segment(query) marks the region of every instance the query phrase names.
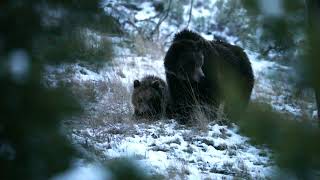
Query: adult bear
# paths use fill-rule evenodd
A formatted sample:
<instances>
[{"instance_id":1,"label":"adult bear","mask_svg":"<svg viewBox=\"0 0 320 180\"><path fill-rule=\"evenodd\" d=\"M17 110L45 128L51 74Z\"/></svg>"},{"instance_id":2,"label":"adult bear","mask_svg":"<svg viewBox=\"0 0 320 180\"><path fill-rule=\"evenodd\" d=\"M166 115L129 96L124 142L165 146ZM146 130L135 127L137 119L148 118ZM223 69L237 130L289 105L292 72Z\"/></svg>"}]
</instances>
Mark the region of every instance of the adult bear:
<instances>
[{"instance_id":1,"label":"adult bear","mask_svg":"<svg viewBox=\"0 0 320 180\"><path fill-rule=\"evenodd\" d=\"M175 35L173 42L166 54L164 61L167 82L171 100L171 110L175 118L185 121L189 119L196 107L202 107L213 106L213 108L218 108L221 102L224 102L227 115L232 118L237 116L244 110L249 102L254 83L254 77L250 61L242 48L222 41L208 41L198 34L189 30L183 30Z\"/></svg>"}]
</instances>

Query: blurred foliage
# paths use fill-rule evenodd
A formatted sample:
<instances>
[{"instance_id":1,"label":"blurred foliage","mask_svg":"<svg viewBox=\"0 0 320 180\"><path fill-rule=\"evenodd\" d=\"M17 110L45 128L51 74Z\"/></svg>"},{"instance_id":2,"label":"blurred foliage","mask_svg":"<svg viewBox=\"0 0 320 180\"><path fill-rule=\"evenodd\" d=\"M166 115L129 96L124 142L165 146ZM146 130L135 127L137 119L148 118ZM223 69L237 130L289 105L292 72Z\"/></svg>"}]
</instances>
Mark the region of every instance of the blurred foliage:
<instances>
[{"instance_id":1,"label":"blurred foliage","mask_svg":"<svg viewBox=\"0 0 320 180\"><path fill-rule=\"evenodd\" d=\"M85 1L81 0L79 1L72 1L68 2L58 1L48 1L40 3L35 7L41 18L40 17L41 32L34 36L33 47L34 52L33 53L36 57L38 59L45 62L57 62L61 61L74 62L79 61L87 63L93 62L97 64L102 64L106 61L110 61L112 57L112 48L109 41L105 36L109 34L117 34L119 31L119 25L115 19L105 14L103 8L99 7L99 1ZM97 35L101 38L90 38L93 34Z\"/></svg>"},{"instance_id":2,"label":"blurred foliage","mask_svg":"<svg viewBox=\"0 0 320 180\"><path fill-rule=\"evenodd\" d=\"M281 115L265 105L259 105L255 104L250 107L248 111L241 119L239 123L241 132L251 137L257 144L267 144L275 153L275 159L277 163L283 171L293 173L300 179L319 179L320 163L320 146L318 143L320 136L320 130L311 123L310 119L298 121L289 120L286 116ZM316 93L319 93L319 75L320 64L318 60L319 52L318 43L320 42L319 35L320 26L319 19L320 2L311 0L307 3L315 3L308 9L303 9L303 12L307 15L308 19L304 18L299 18L295 19L296 23L287 19L293 14L298 14L304 6L303 1L277 1L283 3L282 10L279 14L270 14L266 13L266 7L260 5L261 1L245 0L244 4L250 14L254 16L258 16L263 15L270 26L263 30L268 33L268 37L274 40L280 42L284 35L289 34L295 30L302 30L304 35L304 47L302 52L304 56L300 56L300 68L304 69L303 79L309 82L311 87L315 89ZM301 47L294 45L290 48L298 49Z\"/></svg>"},{"instance_id":3,"label":"blurred foliage","mask_svg":"<svg viewBox=\"0 0 320 180\"><path fill-rule=\"evenodd\" d=\"M261 9L257 8L259 4L258 1L252 1L252 4L247 1L235 0L226 0L228 1L218 0L217 5L219 10L216 18L218 30L223 30L228 27L228 34L238 37L243 47L258 52L264 58L271 55L276 57L271 58L272 60L276 60L280 63L295 63L299 57L295 55L296 47L298 46L302 46L301 39L303 39L304 19L304 8L303 3L301 6L301 1L297 1L296 3L291 3L287 6L295 10L284 14L280 17L272 16L268 16L262 13L256 13L262 11ZM255 6L256 8L248 10L244 8L244 5L249 6ZM269 32L279 31L275 34ZM273 35L277 35L277 37L273 39ZM265 8L274 8L273 6ZM284 28L277 28L281 26ZM287 30L284 32L280 30Z\"/></svg>"},{"instance_id":4,"label":"blurred foliage","mask_svg":"<svg viewBox=\"0 0 320 180\"><path fill-rule=\"evenodd\" d=\"M113 160L109 161L106 165L109 170L112 174L112 179L121 180L129 180L127 179L134 180L146 180L151 179L156 180L165 179L161 176L156 176L158 175L151 176L147 176L141 173L142 169L141 168L143 167L139 167L139 165L134 163L131 161L127 159L116 159L118 160Z\"/></svg>"},{"instance_id":5,"label":"blurred foliage","mask_svg":"<svg viewBox=\"0 0 320 180\"><path fill-rule=\"evenodd\" d=\"M320 1L318 0L308 0L307 3L307 9L308 7L307 15L308 25L306 29L307 35L307 45L305 49L304 60L302 66L304 70L305 74L303 74L307 80L315 90L318 109L318 113L319 125L320 127L320 79L319 81L320 74L320 70L319 72L320 66L319 58L320 56L320 50L319 46L320 38L319 31L320 33Z\"/></svg>"},{"instance_id":6,"label":"blurred foliage","mask_svg":"<svg viewBox=\"0 0 320 180\"><path fill-rule=\"evenodd\" d=\"M1 109L0 136L0 156L1 172L0 179L45 179L59 172L64 170L68 167L74 151L70 144L61 133L59 128L60 120L79 110L78 103L63 89L47 89L41 85L41 78L42 64L31 54L33 37L41 31L41 27L39 15L35 10L36 2L6 1L1 3L0 9L0 21L3 26L0 31L0 38L1 42L0 51L1 62L0 67L1 100L0 105Z\"/></svg>"},{"instance_id":7,"label":"blurred foliage","mask_svg":"<svg viewBox=\"0 0 320 180\"><path fill-rule=\"evenodd\" d=\"M309 119L302 119L298 122L292 119L288 119L287 115L280 114L273 110L271 106L261 103L255 103L250 106L247 115L243 117L239 124L242 133L250 137L255 144L267 144L275 153L275 159L278 165L284 170L292 172L300 178L305 179L315 176L313 171L319 170L320 166L320 145L317 143L320 137L320 132L318 128L311 125Z\"/></svg>"},{"instance_id":8,"label":"blurred foliage","mask_svg":"<svg viewBox=\"0 0 320 180\"><path fill-rule=\"evenodd\" d=\"M48 179L68 169L77 152L65 136L65 129L61 126L62 120L67 119L81 112L78 101L65 89L59 87L51 89L44 86L42 77L45 63L52 62L61 58L59 62L64 62L70 58L86 58L103 52L102 51L94 52L95 48L88 50L77 44L86 36L77 36L75 32L78 28L89 28L98 27L102 30L108 30L110 24L108 18L99 19L101 11L99 7L99 1L73 0L68 1L36 0L23 1L19 0L4 1L0 2L0 21L1 25L0 32L0 84L1 88L0 101L0 180L19 179L29 179L36 180ZM72 16L64 15L60 17L61 13L54 13L50 11L56 8L68 14L72 12ZM90 25L92 21L97 19L107 23L105 25ZM121 177L129 180L131 174L122 171ZM40 36L42 40L35 50L35 45ZM42 12L51 13L49 20ZM101 46L105 48L111 47L110 43ZM89 54L84 57L79 50ZM126 170L130 169L130 165L126 164ZM85 17L89 19L81 21ZM142 173L136 170L136 174ZM58 17L57 23L55 17Z\"/></svg>"},{"instance_id":9,"label":"blurred foliage","mask_svg":"<svg viewBox=\"0 0 320 180\"><path fill-rule=\"evenodd\" d=\"M57 33L44 33L38 37L34 44L34 53L37 57L37 58L46 62L57 62L61 61L68 62L81 61L87 63L94 63L98 65L102 66L104 62L112 58L112 47L109 41L105 39L98 39L93 35L87 34L90 32L79 28L80 29L74 29ZM46 46L43 45L46 44Z\"/></svg>"}]
</instances>

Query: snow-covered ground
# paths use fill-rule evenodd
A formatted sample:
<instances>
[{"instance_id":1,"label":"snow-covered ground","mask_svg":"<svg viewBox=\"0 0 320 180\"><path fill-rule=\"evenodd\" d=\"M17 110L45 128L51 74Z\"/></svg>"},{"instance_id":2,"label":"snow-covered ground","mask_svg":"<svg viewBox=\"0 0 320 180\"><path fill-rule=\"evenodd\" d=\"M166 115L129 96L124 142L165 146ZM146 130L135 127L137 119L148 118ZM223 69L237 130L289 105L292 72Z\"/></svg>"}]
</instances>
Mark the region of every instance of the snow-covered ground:
<instances>
[{"instance_id":1,"label":"snow-covered ground","mask_svg":"<svg viewBox=\"0 0 320 180\"><path fill-rule=\"evenodd\" d=\"M130 136L126 136L122 134L110 134L111 130L115 131L116 128L119 132L123 128L123 124L115 124L111 127L102 127L94 130L89 128L81 130L73 134L73 139L82 144L87 143L95 149L102 152L105 157L110 158L128 157L137 162L144 168L146 173L164 175L165 177L189 179L201 179L210 178L221 179L225 178L230 179L234 177L246 178L263 178L270 177L275 169L269 157L269 153L265 148L260 149L253 146L248 143L248 139L237 134L237 129L210 123L206 132L199 132L198 130L178 124L173 120L161 121L150 124L140 123L136 123L130 130L135 132ZM105 140L98 137L99 141L93 141L98 136L104 136ZM85 139L82 134L86 134Z\"/></svg>"},{"instance_id":2,"label":"snow-covered ground","mask_svg":"<svg viewBox=\"0 0 320 180\"><path fill-rule=\"evenodd\" d=\"M264 179L272 177L277 169L271 158L272 154L267 148L250 145L248 138L239 135L236 125L227 126L210 123L206 126L205 130L178 124L175 120L161 120L154 122L142 122L132 119L132 110L130 102L130 97L133 81L149 74L158 76L165 79L163 63L164 51L159 49L159 52L139 55L129 48L118 45L123 39L119 37L112 37L111 41L115 43L115 56L111 64L98 72L94 72L79 64L52 66L47 67L47 78L49 83L55 87L59 79L58 75L69 73L69 76L65 76L62 80L82 84L102 82L106 85L106 90L97 98L97 102L88 104L85 108L88 114L77 121L80 126L74 126L70 136L71 140L76 144L84 147L89 153L93 151L100 161L123 157L129 158L138 163L147 174L161 174L167 179L231 179L236 178L251 179ZM291 113L297 116L302 115L302 110L294 104L286 102L286 96L290 93L288 89L279 90L272 76L275 71L290 72L290 68L279 65L273 62L259 59L257 53L246 51L251 61L256 79L252 100L262 100L270 104L277 110ZM75 170L59 176L55 179L74 179L74 177L88 177L86 179L100 179L92 176L92 171L100 171L99 166L89 164L75 163ZM119 6L119 11L136 19L142 20L154 17L156 13L150 2L137 4L137 10L131 11ZM214 0L203 7L194 7L193 14L196 18L207 17L212 17L217 10L214 6ZM174 33L182 28L170 24L164 21L160 29L160 36L172 38ZM238 38L228 36L223 32L212 32L224 37L231 43L235 43ZM188 22L188 8L185 7L183 19ZM209 40L214 36L199 32ZM117 2L110 1L112 8L116 7ZM121 15L115 14L121 21L125 21ZM114 11L107 7L106 11L112 14ZM108 174L102 174L103 178L109 178ZM312 110L314 104L308 104ZM128 31L133 30L128 24ZM191 23L190 28L196 26Z\"/></svg>"},{"instance_id":3,"label":"snow-covered ground","mask_svg":"<svg viewBox=\"0 0 320 180\"><path fill-rule=\"evenodd\" d=\"M115 95L114 91L108 91L99 101L95 106L96 112L92 114L98 114L102 111L108 111L115 114L124 112L128 114L127 120L118 123L114 123L115 119L108 120L104 120L103 125L93 127L89 125L73 131L71 138L74 142L94 150L100 152L99 158L104 159L110 159L122 157L126 157L138 162L148 173L153 175L158 174L163 175L167 178L190 179L202 179L206 178L221 179L233 179L233 177L248 178L264 178L272 176L273 172L277 169L270 158L270 153L268 149L250 145L248 138L240 136L235 125L231 127L223 126L212 123L208 125L205 131L192 127L180 125L174 120L162 120L152 123L138 122L129 118L133 111L126 105L130 104L130 96L121 100L116 102L112 100ZM153 59L149 56L140 57L133 54L127 54L126 58L123 56L116 57L113 61L113 65L106 68L99 73L93 72L85 68L78 65L71 65L75 73L73 77L77 82L98 81L103 81L108 80L108 82L117 81L130 93L132 89L132 84L134 79L139 79L148 74L156 75L164 78L163 56L157 59ZM273 63L252 61L255 72L257 75L265 68L273 66ZM88 165L82 165L76 172L83 173L87 173ZM65 65L59 68L61 72L67 66Z\"/></svg>"},{"instance_id":4,"label":"snow-covered ground","mask_svg":"<svg viewBox=\"0 0 320 180\"><path fill-rule=\"evenodd\" d=\"M100 99L95 108L98 114L102 111L110 111L109 113L118 113L127 112L129 120L115 124L113 119L107 120L100 126L93 127L89 125L73 131L71 138L75 143L85 146L101 153L99 158L106 159L110 159L122 157L126 157L138 162L148 174L161 174L170 179L174 177L181 179L202 179L206 178L223 179L232 179L233 177L250 178L266 178L272 175L276 168L270 158L270 154L268 149L251 146L248 138L240 136L235 125L232 127L222 126L212 123L208 125L205 131L193 127L189 127L177 124L175 120L163 120L152 123L147 123L134 121L130 123L130 112L132 115L132 110L125 105L130 104L130 96L120 101L112 101L115 92L110 91ZM130 94L133 80L141 78L145 75L150 74L156 75L164 78L163 58L153 59L147 56L143 57L135 57L131 54L128 58L119 57L114 59L114 65L103 70L99 73L93 72L85 68L78 65L72 65L75 73L73 77L78 82L113 80L119 82ZM259 73L261 69L272 66L272 63L261 63L253 61L253 65L255 73ZM89 165L80 165L78 170L71 171L87 174L89 170L97 170ZM61 66L59 71L63 71L66 66ZM63 177L73 177L73 175ZM117 108L108 108L112 106Z\"/></svg>"}]
</instances>

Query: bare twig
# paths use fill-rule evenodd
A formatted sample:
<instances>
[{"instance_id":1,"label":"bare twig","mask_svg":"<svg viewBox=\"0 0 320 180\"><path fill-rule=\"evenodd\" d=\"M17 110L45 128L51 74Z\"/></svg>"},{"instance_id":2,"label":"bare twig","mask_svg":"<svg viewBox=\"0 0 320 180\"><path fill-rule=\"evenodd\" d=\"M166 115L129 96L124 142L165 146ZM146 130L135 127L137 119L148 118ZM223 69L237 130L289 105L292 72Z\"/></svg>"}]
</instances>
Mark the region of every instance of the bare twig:
<instances>
[{"instance_id":1,"label":"bare twig","mask_svg":"<svg viewBox=\"0 0 320 180\"><path fill-rule=\"evenodd\" d=\"M162 14L160 13L156 14L156 15L145 19L139 20L136 21L142 21L140 22L145 21L149 21L154 22L150 20L152 20L157 18Z\"/></svg>"},{"instance_id":2,"label":"bare twig","mask_svg":"<svg viewBox=\"0 0 320 180\"><path fill-rule=\"evenodd\" d=\"M172 1L173 0L167 0L169 1L168 4L169 4L167 9L164 14L159 20L157 24L150 34L150 37L152 37L155 33L159 31L160 26L168 16L171 9Z\"/></svg>"},{"instance_id":3,"label":"bare twig","mask_svg":"<svg viewBox=\"0 0 320 180\"><path fill-rule=\"evenodd\" d=\"M161 25L167 18L172 8L172 0L168 0L168 7L163 11L157 14L156 15L145 19L139 20L134 17L130 16L129 18L127 14L126 14L117 8L116 7L122 6L128 9L128 8L136 10L140 9L134 5L130 5L122 3L119 3L115 5L107 5L106 7L110 8L115 14L115 15L128 17L125 21L121 22L123 25L125 24L130 26L133 27L138 34L147 39L152 39L152 38L157 32L159 35L159 30ZM139 22L144 22L150 24L153 28L149 31L146 29L137 25L137 23L141 23Z\"/></svg>"},{"instance_id":4,"label":"bare twig","mask_svg":"<svg viewBox=\"0 0 320 180\"><path fill-rule=\"evenodd\" d=\"M190 5L189 18L186 28L188 28L192 18L192 13L194 0L191 0Z\"/></svg>"},{"instance_id":5,"label":"bare twig","mask_svg":"<svg viewBox=\"0 0 320 180\"><path fill-rule=\"evenodd\" d=\"M135 26L137 25L129 20L127 20L123 22L126 23L130 25L137 30L137 31L140 35L142 32L141 33L141 28L140 28L137 26Z\"/></svg>"}]
</instances>

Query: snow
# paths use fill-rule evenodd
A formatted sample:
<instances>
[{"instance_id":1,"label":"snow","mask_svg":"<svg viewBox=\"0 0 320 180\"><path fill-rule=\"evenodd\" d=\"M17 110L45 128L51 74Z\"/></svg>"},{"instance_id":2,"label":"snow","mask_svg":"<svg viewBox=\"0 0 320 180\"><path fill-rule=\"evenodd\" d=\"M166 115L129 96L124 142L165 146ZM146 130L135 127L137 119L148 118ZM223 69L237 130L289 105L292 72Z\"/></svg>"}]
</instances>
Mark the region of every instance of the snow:
<instances>
[{"instance_id":1,"label":"snow","mask_svg":"<svg viewBox=\"0 0 320 180\"><path fill-rule=\"evenodd\" d=\"M318 112L316 110L312 112L312 116L315 120L317 118Z\"/></svg>"},{"instance_id":2,"label":"snow","mask_svg":"<svg viewBox=\"0 0 320 180\"><path fill-rule=\"evenodd\" d=\"M258 54L253 52L247 51L246 52L247 54L249 59L251 60L251 64L255 75L258 76L259 76L259 73L261 73L267 69L269 69L276 65L275 64L274 62L266 61L257 59Z\"/></svg>"},{"instance_id":3,"label":"snow","mask_svg":"<svg viewBox=\"0 0 320 180\"><path fill-rule=\"evenodd\" d=\"M116 66L112 67L112 71L105 71L107 72L105 76L106 76L111 79L115 77L120 80L123 84L125 86L129 89L135 79L142 79L144 76L149 75L156 75L162 78L163 79L165 79L164 72L163 62L162 57L161 57L157 59L151 59L153 58L146 56L148 57L136 57L116 58L115 61L117 64L121 64L121 66Z\"/></svg>"},{"instance_id":4,"label":"snow","mask_svg":"<svg viewBox=\"0 0 320 180\"><path fill-rule=\"evenodd\" d=\"M8 67L10 71L12 77L15 81L19 83L23 83L28 77L29 71L31 64L28 54L23 50L18 50L15 50L9 54L9 62Z\"/></svg>"},{"instance_id":5,"label":"snow","mask_svg":"<svg viewBox=\"0 0 320 180\"><path fill-rule=\"evenodd\" d=\"M193 18L208 17L213 13L209 11L211 10L209 10L207 9L203 7L204 8L199 8L192 12L192 14ZM188 9L188 5L187 7L184 8L187 9Z\"/></svg>"},{"instance_id":6,"label":"snow","mask_svg":"<svg viewBox=\"0 0 320 180\"><path fill-rule=\"evenodd\" d=\"M94 81L104 80L102 76L101 76L97 73L84 68L83 68L77 64L78 65L74 66L74 70L75 70L81 73L77 73L75 77L74 78L78 80L85 81L91 80Z\"/></svg>"},{"instance_id":7,"label":"snow","mask_svg":"<svg viewBox=\"0 0 320 180\"><path fill-rule=\"evenodd\" d=\"M72 168L66 172L60 174L55 176L50 180L74 180L72 179L81 180L89 180L87 179L94 180L102 180L111 179L110 174L108 174L102 166L98 164L85 164L81 162L75 162Z\"/></svg>"},{"instance_id":8,"label":"snow","mask_svg":"<svg viewBox=\"0 0 320 180\"><path fill-rule=\"evenodd\" d=\"M284 0L259 0L258 2L261 12L265 14L265 15L274 16L280 16L284 14L283 1Z\"/></svg>"},{"instance_id":9,"label":"snow","mask_svg":"<svg viewBox=\"0 0 320 180\"><path fill-rule=\"evenodd\" d=\"M154 7L152 7L152 3L150 2L143 2L140 6L140 7L142 10L138 12L135 16L136 19L139 20L145 20L149 18L154 17L156 15Z\"/></svg>"},{"instance_id":10,"label":"snow","mask_svg":"<svg viewBox=\"0 0 320 180\"><path fill-rule=\"evenodd\" d=\"M115 135L118 137L107 137L117 139L117 144L93 142L95 134L90 134L94 137L89 138L89 143L99 149L103 149L106 157L111 158L128 157L140 163L147 168L145 168L146 173L153 174L161 174L169 177L169 169L173 168L177 171L185 170L187 179L200 179L218 177L222 179L226 177L230 177L244 173L253 178L262 178L269 177L273 172L275 167L269 166L270 160L268 156L261 156L261 150L249 144L248 139L237 134L237 130L233 128L231 129L225 126L220 126L216 124L210 124L207 132L198 133L194 130L178 124L173 120L166 122L159 121L153 124L146 124L142 123L138 124L134 127L137 132L134 136L118 138L122 135ZM96 135L108 130L106 128L96 129ZM83 141L80 136L74 134L74 139L78 141ZM229 171L223 168L228 165Z\"/></svg>"}]
</instances>

